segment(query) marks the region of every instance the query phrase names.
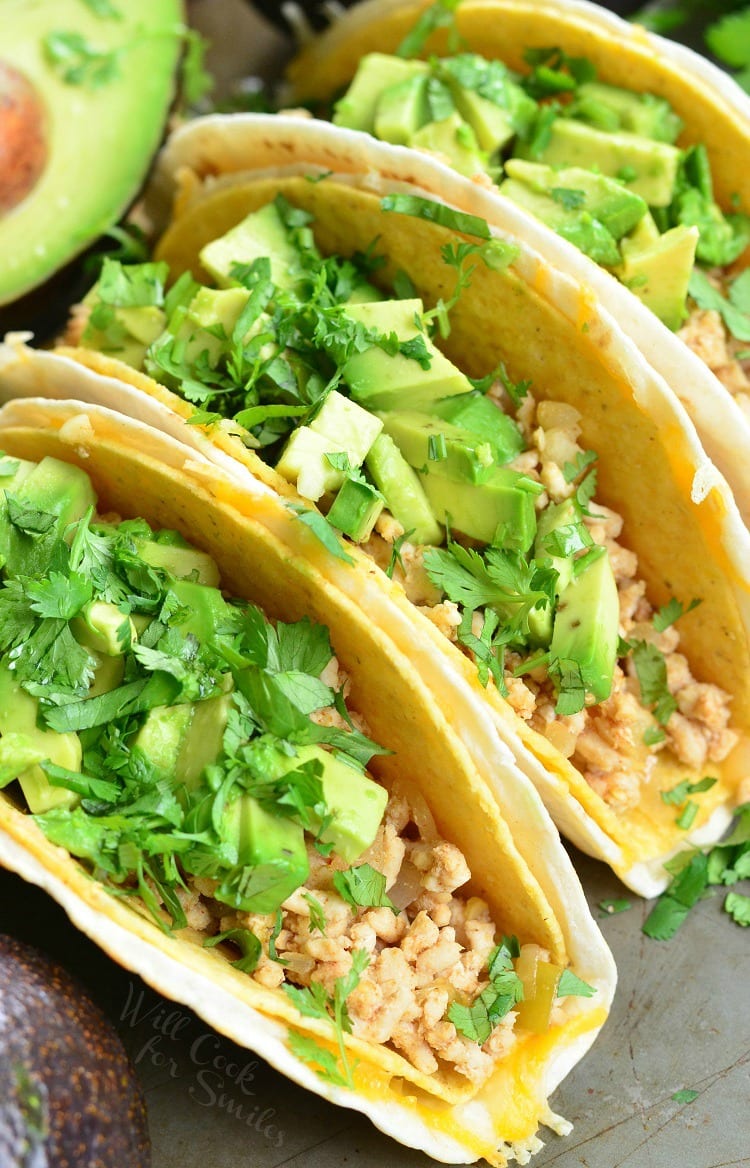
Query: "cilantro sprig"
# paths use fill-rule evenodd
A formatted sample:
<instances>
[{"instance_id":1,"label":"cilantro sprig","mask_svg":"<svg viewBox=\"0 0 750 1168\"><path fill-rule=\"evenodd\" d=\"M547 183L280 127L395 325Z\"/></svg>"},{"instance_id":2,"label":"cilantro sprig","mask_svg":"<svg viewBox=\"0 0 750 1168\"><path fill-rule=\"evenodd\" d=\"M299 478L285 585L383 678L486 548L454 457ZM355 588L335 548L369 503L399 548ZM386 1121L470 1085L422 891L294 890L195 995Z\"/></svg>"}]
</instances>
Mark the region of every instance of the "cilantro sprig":
<instances>
[{"instance_id":1,"label":"cilantro sprig","mask_svg":"<svg viewBox=\"0 0 750 1168\"><path fill-rule=\"evenodd\" d=\"M347 999L360 982L362 974L369 964L370 958L366 951L354 949L352 953L352 964L349 973L335 979L333 994L328 993L320 982L312 981L308 987L299 987L288 984L283 985L283 990L302 1015L332 1023L339 1054L338 1062L334 1055L312 1037L290 1030L288 1036L289 1045L293 1052L313 1066L319 1076L329 1082L354 1089L353 1069L345 1043L344 1035L353 1031L347 1007Z\"/></svg>"},{"instance_id":2,"label":"cilantro sprig","mask_svg":"<svg viewBox=\"0 0 750 1168\"><path fill-rule=\"evenodd\" d=\"M672 876L671 884L654 905L641 928L646 935L657 940L670 940L684 922L690 910L714 888L732 886L750 877L750 804L744 804L738 811L733 830L725 840L707 850L688 850L680 853L665 866ZM723 908L740 925L750 924L750 897L733 889L725 897Z\"/></svg>"},{"instance_id":3,"label":"cilantro sprig","mask_svg":"<svg viewBox=\"0 0 750 1168\"><path fill-rule=\"evenodd\" d=\"M495 1028L524 996L523 984L513 966L513 961L520 955L520 948L516 937L506 938L489 953L488 970L489 983L469 1005L457 1001L451 1002L446 1015L459 1033L481 1046L488 1040Z\"/></svg>"}]
</instances>

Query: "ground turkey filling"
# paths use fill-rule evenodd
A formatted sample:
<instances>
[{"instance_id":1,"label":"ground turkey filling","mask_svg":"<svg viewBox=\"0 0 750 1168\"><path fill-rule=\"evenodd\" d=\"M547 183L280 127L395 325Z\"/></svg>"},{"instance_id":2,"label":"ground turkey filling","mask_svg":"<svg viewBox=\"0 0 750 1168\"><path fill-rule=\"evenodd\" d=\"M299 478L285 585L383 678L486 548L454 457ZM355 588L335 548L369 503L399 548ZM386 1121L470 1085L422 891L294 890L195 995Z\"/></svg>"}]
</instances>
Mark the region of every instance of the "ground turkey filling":
<instances>
[{"instance_id":1,"label":"ground turkey filling","mask_svg":"<svg viewBox=\"0 0 750 1168\"><path fill-rule=\"evenodd\" d=\"M689 318L678 335L718 378L750 420L750 360L737 358L739 354L748 352L748 342L736 339L728 330L719 312L714 309L701 309L693 301L689 301ZM721 269L714 269L706 274L714 287L726 297L730 281L726 277L731 274Z\"/></svg>"},{"instance_id":2,"label":"ground turkey filling","mask_svg":"<svg viewBox=\"0 0 750 1168\"><path fill-rule=\"evenodd\" d=\"M355 908L344 901L333 888L333 873L348 866L334 855L326 858L309 846L310 877L282 905L282 926L275 940L278 961L269 957L269 942L277 922L276 916L236 912L212 898L217 882L202 878L190 878L190 892L179 892L190 927L208 936L234 928L251 929L262 943L262 954L252 977L267 988L279 988L284 982L305 986L318 981L332 994L335 980L350 972L353 950L365 950L371 959L358 985L346 1000L355 1037L394 1048L425 1074L433 1074L441 1064L449 1066L475 1084L483 1082L516 1041L514 1011L505 1015L483 1046L461 1035L444 1015L453 999L470 1002L488 985L487 964L491 950L500 939L485 900L457 892L472 877L461 850L436 836L431 819L419 798L393 792L374 843L356 862L367 863L385 875L388 892L401 909L397 914L389 908ZM311 922L311 906L317 901L325 918L325 934ZM564 1011L566 999L555 1004L553 1020ZM533 945L522 949L535 949L542 960L548 960L547 952Z\"/></svg>"},{"instance_id":3,"label":"ground turkey filling","mask_svg":"<svg viewBox=\"0 0 750 1168\"><path fill-rule=\"evenodd\" d=\"M595 517L584 519L594 541L607 547L618 589L620 604L619 634L627 640L652 642L665 656L668 687L679 707L666 722L664 740L649 747L642 741L645 729L656 726L651 712L642 705L639 685L631 659L625 658L615 668L611 697L568 717L555 714L556 695L552 683L541 670L516 679L511 674L523 659L512 652L506 654L506 681L509 702L518 715L551 741L577 767L589 784L614 808L621 811L638 803L640 786L648 777L660 750L669 749L680 762L696 771L725 759L739 737L729 726L731 696L715 685L694 680L686 657L679 650L679 632L674 625L659 634L651 623L655 611L645 597L646 583L639 578L636 554L617 542L624 523L619 515L595 501L590 505ZM529 448L508 465L542 483L546 489L537 499L537 510L571 496L576 485L566 481L561 467L584 450L577 442L580 432L578 410L564 403L539 402L527 394L516 416ZM405 543L394 577L400 580L412 601L453 641L461 618L457 604L441 598L427 577L422 562L422 548ZM392 556L388 544L402 532L391 516L381 524L366 548L385 567ZM508 407L498 387L497 403ZM481 615L474 632L481 632Z\"/></svg>"}]
</instances>

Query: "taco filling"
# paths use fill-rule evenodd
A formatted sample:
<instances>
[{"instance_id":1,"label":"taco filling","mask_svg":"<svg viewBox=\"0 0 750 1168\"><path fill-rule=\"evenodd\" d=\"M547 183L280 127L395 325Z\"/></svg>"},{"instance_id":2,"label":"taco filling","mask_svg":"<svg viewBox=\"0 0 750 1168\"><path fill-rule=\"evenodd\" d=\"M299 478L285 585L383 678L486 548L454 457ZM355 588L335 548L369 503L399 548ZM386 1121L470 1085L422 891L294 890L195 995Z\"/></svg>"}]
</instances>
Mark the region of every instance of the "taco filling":
<instances>
[{"instance_id":1,"label":"taco filling","mask_svg":"<svg viewBox=\"0 0 750 1168\"><path fill-rule=\"evenodd\" d=\"M331 104L312 103L338 126L367 132L382 140L431 153L475 182L492 186L607 269L698 354L749 414L750 286L743 259L750 237L750 218L737 207L725 212L715 200L709 159L704 145L677 146L683 123L666 98L601 82L592 61L554 47L527 47L523 52L524 72L512 70L502 61L469 51L455 24L457 4L429 5L394 53L368 52L360 58L349 87ZM437 56L428 54L436 27L448 29ZM307 99L305 69L301 61L296 76L297 97ZM485 22L502 24L504 13L487 11ZM346 20L335 31L342 36Z\"/></svg>"},{"instance_id":2,"label":"taco filling","mask_svg":"<svg viewBox=\"0 0 750 1168\"><path fill-rule=\"evenodd\" d=\"M153 531L146 522L97 514L92 482L82 469L48 456L39 462L2 457L0 486L0 786L31 814L47 839L71 852L112 893L153 918L163 930L218 950L258 985L284 994L304 1017L323 1020L335 1030L334 1053L311 1038L290 1031L290 1049L336 1084L354 1086L344 1033L399 1052L417 1072L481 1085L524 1034L542 1034L566 1017L565 997L595 992L541 948L502 934L485 901L471 892L472 875L460 849L440 836L428 808L406 775L389 791L364 769L381 750L369 739L364 718L346 708L347 680L332 651L327 630L308 621L271 624L259 609L224 595L215 561L172 531Z\"/></svg>"},{"instance_id":3,"label":"taco filling","mask_svg":"<svg viewBox=\"0 0 750 1168\"><path fill-rule=\"evenodd\" d=\"M396 278L396 298L387 300L371 281L380 263L375 247L352 258L322 257L315 246L310 216L280 196L201 249L201 266L216 286L201 284L185 271L167 293L164 261L126 268L110 260L71 327L71 339L124 359L185 399L184 415L189 421L234 431L259 459L260 472L279 490L316 504L328 520L296 501L289 504L337 556L347 558L336 532L360 544L449 638L474 659L484 686L491 676L514 710L579 770L589 784L616 812L636 806L658 760L664 760L661 800L674 805L678 828L688 829L699 812L699 796L717 783L710 770L728 757L738 738L730 723L731 695L695 677L681 647L676 621L702 598L677 596L657 610L650 602L619 514L596 502L597 454L579 445L579 411L564 402L535 402L532 385L512 382L502 365L482 381L472 381L437 348L432 335L450 333L450 315L478 265L499 266L509 263L508 245L496 240L445 245L445 298L427 311L403 272ZM415 196L389 196L383 207L419 214L429 212ZM679 783L681 766L699 777ZM468 219L452 211L459 229Z\"/></svg>"}]
</instances>

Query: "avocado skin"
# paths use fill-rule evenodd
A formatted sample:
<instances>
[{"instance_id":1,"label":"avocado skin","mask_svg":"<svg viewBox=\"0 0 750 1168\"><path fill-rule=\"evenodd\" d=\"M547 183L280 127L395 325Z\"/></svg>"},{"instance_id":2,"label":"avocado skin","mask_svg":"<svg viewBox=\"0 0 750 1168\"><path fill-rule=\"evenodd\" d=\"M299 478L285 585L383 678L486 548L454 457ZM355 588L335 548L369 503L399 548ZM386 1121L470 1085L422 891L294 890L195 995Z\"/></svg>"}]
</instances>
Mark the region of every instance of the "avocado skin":
<instances>
[{"instance_id":1,"label":"avocado skin","mask_svg":"<svg viewBox=\"0 0 750 1168\"><path fill-rule=\"evenodd\" d=\"M36 1165L63 1168L150 1168L151 1156L144 1100L134 1072L116 1031L67 971L36 950L8 936L0 935L0 1156L1 1168L32 1168Z\"/></svg>"}]
</instances>

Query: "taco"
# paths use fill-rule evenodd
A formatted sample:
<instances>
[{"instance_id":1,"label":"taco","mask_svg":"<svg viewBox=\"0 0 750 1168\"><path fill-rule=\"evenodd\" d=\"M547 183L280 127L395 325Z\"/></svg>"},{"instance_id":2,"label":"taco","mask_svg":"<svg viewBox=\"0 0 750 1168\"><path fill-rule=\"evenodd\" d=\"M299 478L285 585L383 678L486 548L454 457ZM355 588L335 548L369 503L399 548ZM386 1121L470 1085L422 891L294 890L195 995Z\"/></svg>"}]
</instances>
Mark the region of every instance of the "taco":
<instances>
[{"instance_id":1,"label":"taco","mask_svg":"<svg viewBox=\"0 0 750 1168\"><path fill-rule=\"evenodd\" d=\"M614 984L612 962L552 824L527 781L511 762L492 777L516 815L523 808L524 830L542 854L533 874L471 756L442 715L416 665L401 655L364 613L270 531L294 523L274 493L254 483L240 487L197 452L108 410L78 402L29 399L0 410L2 496L0 862L51 892L78 926L120 963L295 1080L333 1101L366 1113L381 1129L443 1161L504 1163L538 1148L538 1123L562 1127L547 1105L548 1093L590 1044L607 1014Z\"/></svg>"},{"instance_id":2,"label":"taco","mask_svg":"<svg viewBox=\"0 0 750 1168\"><path fill-rule=\"evenodd\" d=\"M334 22L329 30L310 41L290 67L290 103L304 102L335 123L434 154L499 200L496 213L478 208L467 183L461 205L503 225L509 200L529 219L524 237L547 258L589 286L677 393L694 420L705 448L732 485L746 520L750 523L750 481L744 468L750 441L750 327L747 266L750 231L750 184L745 163L750 147L750 98L731 78L695 53L626 22L594 4L569 0L522 3L517 0L369 0Z\"/></svg>"},{"instance_id":3,"label":"taco","mask_svg":"<svg viewBox=\"0 0 750 1168\"><path fill-rule=\"evenodd\" d=\"M708 460L681 405L610 318L577 284L518 240L418 192L413 154L342 131L275 116L198 121L180 133L167 158L179 157L182 192L152 264L129 269L110 264L75 322L83 347L39 354L12 342L0 363L3 393L79 396L129 413L204 451L241 483L255 477L283 497L297 522L277 533L329 582L369 612L403 655L422 654L423 677L488 778L510 755L533 781L559 826L579 847L607 861L633 889L650 896L666 885L665 860L684 846L719 838L747 773L749 540L727 485ZM258 174L222 165L226 159L255 158ZM442 352L429 332L438 322ZM133 368L100 349L126 355Z\"/></svg>"}]
</instances>

